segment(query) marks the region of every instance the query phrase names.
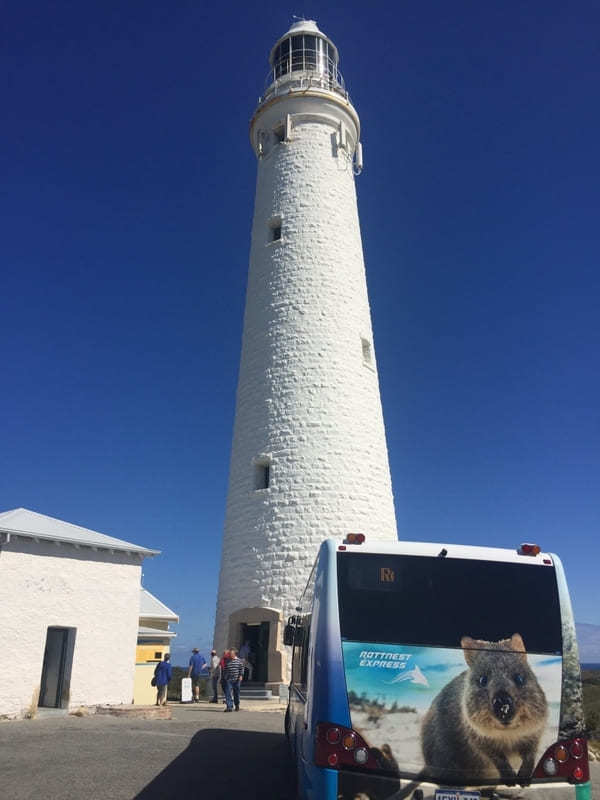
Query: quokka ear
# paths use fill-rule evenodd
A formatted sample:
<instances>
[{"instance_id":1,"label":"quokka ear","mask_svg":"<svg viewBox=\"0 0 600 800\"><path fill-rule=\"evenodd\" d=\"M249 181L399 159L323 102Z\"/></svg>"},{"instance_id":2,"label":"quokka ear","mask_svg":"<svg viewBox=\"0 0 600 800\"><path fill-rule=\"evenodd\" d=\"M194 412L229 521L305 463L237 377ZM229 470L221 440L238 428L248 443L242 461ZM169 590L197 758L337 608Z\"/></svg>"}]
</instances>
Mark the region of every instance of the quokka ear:
<instances>
[{"instance_id":1,"label":"quokka ear","mask_svg":"<svg viewBox=\"0 0 600 800\"><path fill-rule=\"evenodd\" d=\"M461 637L461 646L463 649L466 663L470 666L473 663L477 650L485 649L489 644L489 642L482 640L476 640L468 636Z\"/></svg>"},{"instance_id":2,"label":"quokka ear","mask_svg":"<svg viewBox=\"0 0 600 800\"><path fill-rule=\"evenodd\" d=\"M524 660L526 660L526 650L523 639L519 633L514 633L510 639L510 649L521 654L522 654Z\"/></svg>"}]
</instances>

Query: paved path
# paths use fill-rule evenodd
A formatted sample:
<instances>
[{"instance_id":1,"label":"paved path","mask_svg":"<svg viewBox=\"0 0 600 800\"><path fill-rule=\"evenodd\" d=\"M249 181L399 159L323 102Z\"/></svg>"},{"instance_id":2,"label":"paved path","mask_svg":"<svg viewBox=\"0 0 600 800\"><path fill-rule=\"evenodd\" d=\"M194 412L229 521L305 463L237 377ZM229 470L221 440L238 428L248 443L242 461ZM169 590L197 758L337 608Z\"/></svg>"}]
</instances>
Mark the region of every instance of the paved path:
<instances>
[{"instance_id":1,"label":"paved path","mask_svg":"<svg viewBox=\"0 0 600 800\"><path fill-rule=\"evenodd\" d=\"M0 723L0 800L172 800L293 800L292 771L283 734L283 714L263 703L260 711L243 710L239 713L224 714L222 705L172 706L173 720L147 720L105 716L51 718ZM595 785L594 800L600 800L600 762L593 762L592 777Z\"/></svg>"},{"instance_id":2,"label":"paved path","mask_svg":"<svg viewBox=\"0 0 600 800\"><path fill-rule=\"evenodd\" d=\"M0 724L0 800L181 800L205 798L210 800L243 799L293 800L292 775L284 737L282 712L252 711L224 714L222 706L173 707L173 720L131 720L107 716L73 717L5 722Z\"/></svg>"}]
</instances>

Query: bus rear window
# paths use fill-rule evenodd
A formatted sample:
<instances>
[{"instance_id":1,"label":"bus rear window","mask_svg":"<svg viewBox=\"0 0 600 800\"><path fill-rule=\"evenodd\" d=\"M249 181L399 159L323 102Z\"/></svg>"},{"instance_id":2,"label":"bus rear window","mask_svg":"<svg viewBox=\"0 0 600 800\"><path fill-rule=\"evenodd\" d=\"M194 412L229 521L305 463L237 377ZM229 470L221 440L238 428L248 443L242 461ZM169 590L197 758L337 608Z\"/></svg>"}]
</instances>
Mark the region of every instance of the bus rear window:
<instances>
[{"instance_id":1,"label":"bus rear window","mask_svg":"<svg viewBox=\"0 0 600 800\"><path fill-rule=\"evenodd\" d=\"M342 638L350 641L389 643L447 647L459 647L463 635L492 642L508 638L520 632L529 652L559 654L562 650L561 620L554 567L478 560L378 554L338 553L338 592Z\"/></svg>"}]
</instances>

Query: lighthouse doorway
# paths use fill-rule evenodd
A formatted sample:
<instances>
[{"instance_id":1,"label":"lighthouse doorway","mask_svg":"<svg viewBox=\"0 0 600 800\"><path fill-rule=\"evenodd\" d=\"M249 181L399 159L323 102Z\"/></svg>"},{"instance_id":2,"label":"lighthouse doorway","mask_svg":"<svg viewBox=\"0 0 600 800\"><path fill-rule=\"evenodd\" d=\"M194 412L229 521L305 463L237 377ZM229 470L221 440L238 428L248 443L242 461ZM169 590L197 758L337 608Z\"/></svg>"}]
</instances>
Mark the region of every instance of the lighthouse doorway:
<instances>
[{"instance_id":1,"label":"lighthouse doorway","mask_svg":"<svg viewBox=\"0 0 600 800\"><path fill-rule=\"evenodd\" d=\"M252 676L247 675L248 680L258 683L264 683L267 688L277 691L280 684L287 680L287 656L283 644L283 616L281 610L264 607L252 607L238 610L230 615L229 622L228 644L236 648L243 658L248 651L251 657Z\"/></svg>"},{"instance_id":2,"label":"lighthouse doorway","mask_svg":"<svg viewBox=\"0 0 600 800\"><path fill-rule=\"evenodd\" d=\"M269 634L269 622L257 622L253 623L242 623L241 628L241 642L240 655L249 663L245 676L248 681L260 683L266 683L268 679L268 656Z\"/></svg>"}]
</instances>

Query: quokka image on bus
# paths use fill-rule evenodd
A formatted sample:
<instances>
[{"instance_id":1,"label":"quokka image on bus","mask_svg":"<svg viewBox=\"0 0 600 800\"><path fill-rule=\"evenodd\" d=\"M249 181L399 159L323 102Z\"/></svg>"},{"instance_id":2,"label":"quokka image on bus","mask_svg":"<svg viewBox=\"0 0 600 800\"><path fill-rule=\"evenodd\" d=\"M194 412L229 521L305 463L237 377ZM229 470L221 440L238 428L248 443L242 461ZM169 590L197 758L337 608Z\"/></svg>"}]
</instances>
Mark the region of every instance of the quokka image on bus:
<instances>
[{"instance_id":1,"label":"quokka image on bus","mask_svg":"<svg viewBox=\"0 0 600 800\"><path fill-rule=\"evenodd\" d=\"M469 800L504 797L552 800L591 798L580 675L574 621L564 572L559 558L531 544L513 550L426 543L368 544L361 535L352 535L343 543L328 540L321 548L297 612L286 625L286 643L293 644L292 673L285 729L297 767L299 797L314 800L384 800L391 797L418 800Z\"/></svg>"}]
</instances>

